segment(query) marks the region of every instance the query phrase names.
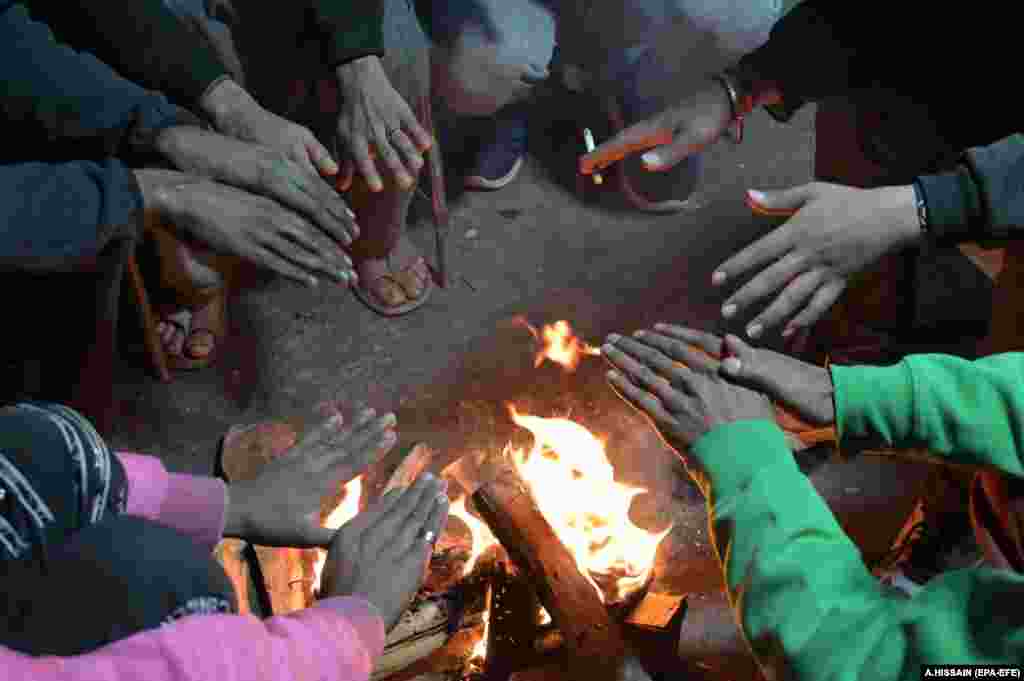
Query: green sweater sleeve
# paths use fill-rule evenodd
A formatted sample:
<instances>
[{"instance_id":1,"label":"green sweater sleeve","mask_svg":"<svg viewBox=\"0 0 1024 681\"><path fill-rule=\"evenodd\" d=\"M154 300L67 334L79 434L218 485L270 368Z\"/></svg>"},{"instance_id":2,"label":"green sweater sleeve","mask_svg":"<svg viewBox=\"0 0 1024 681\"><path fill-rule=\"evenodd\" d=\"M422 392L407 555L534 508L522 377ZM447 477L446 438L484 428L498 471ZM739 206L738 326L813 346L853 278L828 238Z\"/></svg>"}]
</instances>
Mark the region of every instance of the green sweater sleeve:
<instances>
[{"instance_id":1,"label":"green sweater sleeve","mask_svg":"<svg viewBox=\"0 0 1024 681\"><path fill-rule=\"evenodd\" d=\"M202 37L186 28L161 0L88 0L77 2L62 0L29 0L25 3L34 18L47 24L63 42L78 50L90 52L128 79L165 94L169 99L186 108L193 108L212 84L227 76L228 72L213 50Z\"/></svg>"},{"instance_id":2,"label":"green sweater sleeve","mask_svg":"<svg viewBox=\"0 0 1024 681\"><path fill-rule=\"evenodd\" d=\"M1024 237L1024 135L1016 134L991 145L968 150L961 164L951 172L917 178L927 207L930 230L940 245L950 245L970 241L986 241Z\"/></svg>"},{"instance_id":3,"label":"green sweater sleeve","mask_svg":"<svg viewBox=\"0 0 1024 681\"><path fill-rule=\"evenodd\" d=\"M768 421L744 421L712 430L691 448L704 470L712 539L723 566L729 597L750 647L769 678L791 678L806 681L869 679L880 681L919 678L921 663L989 663L1019 661L1024 655L1024 608L1018 607L1024 576L1002 571L980 569L951 572L932 581L911 600L885 588L867 570L858 551L807 477L800 472L778 426Z\"/></svg>"},{"instance_id":4,"label":"green sweater sleeve","mask_svg":"<svg viewBox=\"0 0 1024 681\"><path fill-rule=\"evenodd\" d=\"M955 463L991 466L1017 477L1024 477L1024 353L1006 353L972 361L949 355L929 354L913 355L890 367L832 366L838 433L844 444L860 444L898 447L920 446Z\"/></svg>"},{"instance_id":5,"label":"green sweater sleeve","mask_svg":"<svg viewBox=\"0 0 1024 681\"><path fill-rule=\"evenodd\" d=\"M325 58L327 65L332 69L342 64L367 56L379 56L383 54L383 0L313 0L313 9L318 25L328 35Z\"/></svg>"}]
</instances>

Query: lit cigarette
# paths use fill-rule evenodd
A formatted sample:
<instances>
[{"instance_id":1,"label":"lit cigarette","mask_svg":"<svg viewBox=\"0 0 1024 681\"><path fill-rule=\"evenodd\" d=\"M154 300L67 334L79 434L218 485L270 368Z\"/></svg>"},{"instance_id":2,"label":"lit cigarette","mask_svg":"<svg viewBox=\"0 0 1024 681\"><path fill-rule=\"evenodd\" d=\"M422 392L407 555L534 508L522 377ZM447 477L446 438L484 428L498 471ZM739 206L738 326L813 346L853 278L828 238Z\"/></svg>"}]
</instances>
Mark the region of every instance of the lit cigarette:
<instances>
[{"instance_id":1,"label":"lit cigarette","mask_svg":"<svg viewBox=\"0 0 1024 681\"><path fill-rule=\"evenodd\" d=\"M584 128L583 131L585 146L587 153L593 152L596 148L596 147L593 135L589 128ZM599 173L594 173L592 176L595 184L599 185L603 183L603 176Z\"/></svg>"}]
</instances>

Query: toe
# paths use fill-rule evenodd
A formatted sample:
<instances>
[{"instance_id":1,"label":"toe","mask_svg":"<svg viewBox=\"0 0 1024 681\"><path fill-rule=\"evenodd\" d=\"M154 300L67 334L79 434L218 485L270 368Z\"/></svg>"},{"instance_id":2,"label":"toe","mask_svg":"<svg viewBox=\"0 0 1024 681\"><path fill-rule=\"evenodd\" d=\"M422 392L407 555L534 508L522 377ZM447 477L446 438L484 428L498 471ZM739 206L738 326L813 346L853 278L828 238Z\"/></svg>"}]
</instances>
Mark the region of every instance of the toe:
<instances>
[{"instance_id":1,"label":"toe","mask_svg":"<svg viewBox=\"0 0 1024 681\"><path fill-rule=\"evenodd\" d=\"M369 289L370 293L383 305L389 307L398 307L405 304L409 301L403 286L390 277L381 277L370 284Z\"/></svg>"},{"instance_id":2,"label":"toe","mask_svg":"<svg viewBox=\"0 0 1024 681\"><path fill-rule=\"evenodd\" d=\"M412 265L396 275L396 279L410 300L416 300L420 298L425 294L430 274L425 262L422 258L418 258Z\"/></svg>"},{"instance_id":3,"label":"toe","mask_svg":"<svg viewBox=\"0 0 1024 681\"><path fill-rule=\"evenodd\" d=\"M188 338L185 347L188 357L195 359L205 359L213 353L216 345L216 337L211 331L205 330L199 330L193 332Z\"/></svg>"},{"instance_id":4,"label":"toe","mask_svg":"<svg viewBox=\"0 0 1024 681\"><path fill-rule=\"evenodd\" d=\"M168 353L173 356L181 356L186 337L183 330L175 328L171 335L171 339L165 346Z\"/></svg>"}]
</instances>

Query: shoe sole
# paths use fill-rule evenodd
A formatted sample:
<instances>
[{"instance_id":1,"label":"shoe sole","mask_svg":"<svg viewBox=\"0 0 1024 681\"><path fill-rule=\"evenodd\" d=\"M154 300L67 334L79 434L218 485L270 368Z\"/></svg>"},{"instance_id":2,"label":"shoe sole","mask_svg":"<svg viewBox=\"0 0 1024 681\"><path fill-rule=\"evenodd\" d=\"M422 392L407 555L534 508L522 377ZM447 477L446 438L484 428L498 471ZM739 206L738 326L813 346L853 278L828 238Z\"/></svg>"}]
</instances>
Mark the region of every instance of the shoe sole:
<instances>
[{"instance_id":1,"label":"shoe sole","mask_svg":"<svg viewBox=\"0 0 1024 681\"><path fill-rule=\"evenodd\" d=\"M477 175L470 176L465 179L465 187L469 189L474 189L488 191L497 190L503 188L516 179L523 165L523 157L519 157L516 161L508 173L500 178L492 179Z\"/></svg>"}]
</instances>

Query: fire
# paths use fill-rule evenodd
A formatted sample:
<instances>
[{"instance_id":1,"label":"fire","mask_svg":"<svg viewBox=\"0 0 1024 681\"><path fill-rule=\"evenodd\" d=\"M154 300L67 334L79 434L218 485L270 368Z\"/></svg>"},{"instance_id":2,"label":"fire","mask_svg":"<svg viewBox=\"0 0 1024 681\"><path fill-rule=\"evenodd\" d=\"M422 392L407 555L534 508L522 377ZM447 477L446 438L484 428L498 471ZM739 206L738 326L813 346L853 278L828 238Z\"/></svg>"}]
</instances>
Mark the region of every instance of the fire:
<instances>
[{"instance_id":1,"label":"fire","mask_svg":"<svg viewBox=\"0 0 1024 681\"><path fill-rule=\"evenodd\" d=\"M356 516L359 510L362 493L362 475L353 479L344 486L345 493L341 503L327 516L323 523L324 527L336 530ZM314 566L314 589L319 591L322 571L326 561L327 551L319 549Z\"/></svg>"},{"instance_id":2,"label":"fire","mask_svg":"<svg viewBox=\"0 0 1024 681\"><path fill-rule=\"evenodd\" d=\"M520 474L527 483L538 506L562 542L573 555L581 573L589 579L604 601L621 599L644 584L650 574L658 546L671 529L653 533L636 526L629 520L629 509L634 498L647 490L616 483L613 468L607 457L604 443L580 424L565 418L544 418L520 414L510 405L512 421L534 434L534 447L529 451L509 450ZM610 594L595 581L595 576L612 585Z\"/></svg>"},{"instance_id":3,"label":"fire","mask_svg":"<svg viewBox=\"0 0 1024 681\"><path fill-rule=\"evenodd\" d=\"M542 347L537 352L535 359L535 367L541 366L545 360L549 360L560 365L568 372L575 371L584 356L593 355L600 355L600 349L587 344L574 335L571 325L565 320L558 321L553 324L544 325L540 332L523 317L518 317L517 322L529 330Z\"/></svg>"},{"instance_id":4,"label":"fire","mask_svg":"<svg viewBox=\"0 0 1024 681\"><path fill-rule=\"evenodd\" d=\"M466 507L466 496L464 495L450 505L449 515L459 518L470 530L472 541L470 556L463 569L463 574L467 575L471 573L477 562L484 552L490 547L499 543L486 524L469 513Z\"/></svg>"},{"instance_id":5,"label":"fire","mask_svg":"<svg viewBox=\"0 0 1024 681\"><path fill-rule=\"evenodd\" d=\"M468 657L469 661L479 663L487 658L487 654L489 633L489 623L490 609L488 608L482 614L482 623L481 638L475 644Z\"/></svg>"}]
</instances>

